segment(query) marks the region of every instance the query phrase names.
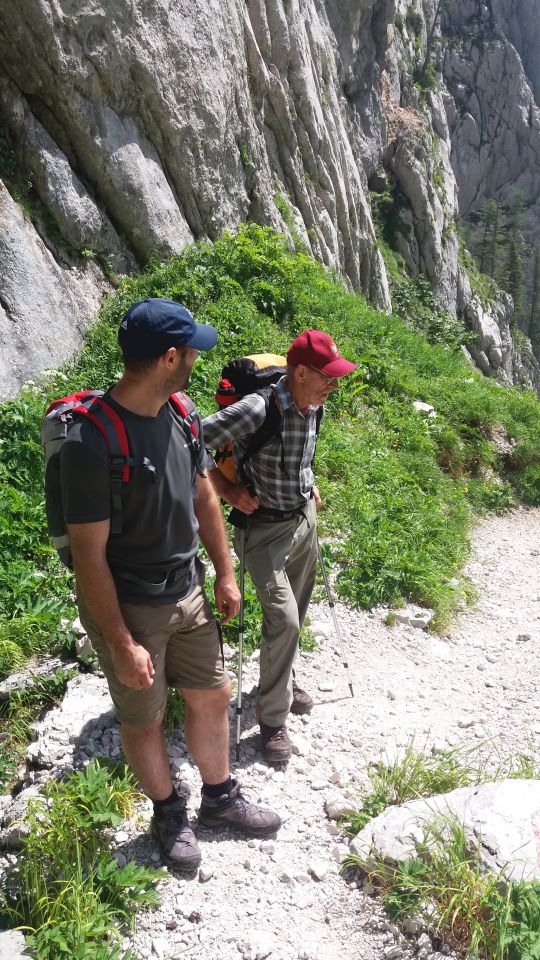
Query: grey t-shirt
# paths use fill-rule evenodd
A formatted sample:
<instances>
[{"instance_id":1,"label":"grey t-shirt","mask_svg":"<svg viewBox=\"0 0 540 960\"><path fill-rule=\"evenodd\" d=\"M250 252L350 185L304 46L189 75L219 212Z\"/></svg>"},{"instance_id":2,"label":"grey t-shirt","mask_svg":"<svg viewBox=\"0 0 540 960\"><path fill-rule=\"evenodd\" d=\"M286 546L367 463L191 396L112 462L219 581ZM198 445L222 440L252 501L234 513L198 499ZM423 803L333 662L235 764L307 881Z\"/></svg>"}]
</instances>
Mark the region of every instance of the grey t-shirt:
<instances>
[{"instance_id":1,"label":"grey t-shirt","mask_svg":"<svg viewBox=\"0 0 540 960\"><path fill-rule=\"evenodd\" d=\"M195 560L198 547L198 525L192 501L196 498L196 473L194 459L179 417L167 402L156 417L140 416L119 405L106 393L103 398L119 414L125 427L131 456L137 465L130 468L130 480L122 486L122 532L110 534L107 546L107 559L113 573L120 601L145 603L171 603L188 595L195 586L197 575ZM60 462L64 517L67 524L99 522L111 518L111 485L109 456L105 440L96 426L85 420L77 420L70 429L60 455ZM174 583L158 596L145 594L120 575L124 570L146 581L159 582L174 570ZM202 443L201 468L206 467L207 459ZM145 459L150 462L154 470L142 465Z\"/></svg>"}]
</instances>

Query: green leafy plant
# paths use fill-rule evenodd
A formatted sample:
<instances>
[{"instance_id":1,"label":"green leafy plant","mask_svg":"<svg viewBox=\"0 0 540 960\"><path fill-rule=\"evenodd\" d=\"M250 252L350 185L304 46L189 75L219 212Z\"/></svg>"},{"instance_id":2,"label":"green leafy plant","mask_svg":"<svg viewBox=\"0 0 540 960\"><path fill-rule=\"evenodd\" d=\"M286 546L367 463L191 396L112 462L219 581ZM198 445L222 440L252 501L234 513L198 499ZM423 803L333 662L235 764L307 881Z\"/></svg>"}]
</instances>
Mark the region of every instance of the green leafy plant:
<instances>
[{"instance_id":1,"label":"green leafy plant","mask_svg":"<svg viewBox=\"0 0 540 960\"><path fill-rule=\"evenodd\" d=\"M362 800L359 808L346 818L343 825L349 834L355 835L374 817L391 805L399 805L407 801L447 793L458 788L507 778L536 779L540 776L540 766L535 754L535 745L531 745L530 752L504 757L499 756L495 744L490 741L472 748L457 747L430 753L416 749L414 738L410 738L403 750L392 759L384 756L367 770L372 789Z\"/></svg>"},{"instance_id":2,"label":"green leafy plant","mask_svg":"<svg viewBox=\"0 0 540 960\"><path fill-rule=\"evenodd\" d=\"M37 678L22 691L12 693L7 700L0 704L0 733L2 737L0 756L0 788L6 789L14 783L18 766L24 759L26 750L34 735L34 723L42 716L43 712L59 702L69 679L76 675L76 670L65 670L59 668L51 674Z\"/></svg>"},{"instance_id":3,"label":"green leafy plant","mask_svg":"<svg viewBox=\"0 0 540 960\"><path fill-rule=\"evenodd\" d=\"M185 702L181 694L176 689L168 689L167 702L164 724L165 733L168 737L184 727L185 717Z\"/></svg>"},{"instance_id":4,"label":"green leafy plant","mask_svg":"<svg viewBox=\"0 0 540 960\"><path fill-rule=\"evenodd\" d=\"M393 866L381 860L374 850L367 859L349 856L345 869L360 869L367 877L370 884L382 894L383 905L390 918L395 921L411 915L423 916L431 928L450 946L466 952L467 957L491 960L538 960L540 918L540 883L536 881L516 883L508 880L504 870L495 872L484 869L480 859L481 839L468 839L461 822L450 816L422 824L423 839L417 844L417 855Z\"/></svg>"},{"instance_id":5,"label":"green leafy plant","mask_svg":"<svg viewBox=\"0 0 540 960\"><path fill-rule=\"evenodd\" d=\"M455 748L427 754L416 749L414 738L411 738L401 752L391 759L382 756L379 762L368 769L368 774L371 784L371 790L362 801L360 808L345 821L345 829L354 836L375 816L391 805L399 805L405 801L449 792L456 788L484 782L487 774L478 750Z\"/></svg>"},{"instance_id":6,"label":"green leafy plant","mask_svg":"<svg viewBox=\"0 0 540 960\"><path fill-rule=\"evenodd\" d=\"M104 829L116 827L132 810L138 794L132 776L126 768L118 769L94 761L83 771L71 775L62 781L48 780L42 795L30 803L27 816L29 829L16 865L5 879L2 894L2 919L6 925L19 927L29 933L28 946L31 956L38 960L54 956L60 960L76 957L85 960L99 956L128 960L132 953L122 954L114 939L118 939L121 926L133 927L136 910L154 906L159 902L155 884L163 874L129 863L121 867L107 850Z\"/></svg>"}]
</instances>

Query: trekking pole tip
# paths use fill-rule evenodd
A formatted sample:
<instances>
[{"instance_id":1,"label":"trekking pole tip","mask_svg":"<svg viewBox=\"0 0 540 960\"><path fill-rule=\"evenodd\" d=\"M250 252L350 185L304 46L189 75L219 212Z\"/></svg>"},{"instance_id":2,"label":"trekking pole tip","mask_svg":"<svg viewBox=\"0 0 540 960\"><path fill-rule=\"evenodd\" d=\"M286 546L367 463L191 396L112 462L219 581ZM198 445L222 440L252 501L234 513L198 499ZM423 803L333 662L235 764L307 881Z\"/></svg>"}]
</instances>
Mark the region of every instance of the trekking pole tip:
<instances>
[{"instance_id":1,"label":"trekking pole tip","mask_svg":"<svg viewBox=\"0 0 540 960\"><path fill-rule=\"evenodd\" d=\"M236 762L239 762L240 760L240 745L238 744L236 744Z\"/></svg>"},{"instance_id":2,"label":"trekking pole tip","mask_svg":"<svg viewBox=\"0 0 540 960\"><path fill-rule=\"evenodd\" d=\"M351 693L351 697L354 698L354 693L352 683L349 682L348 687L349 685L350 693Z\"/></svg>"}]
</instances>

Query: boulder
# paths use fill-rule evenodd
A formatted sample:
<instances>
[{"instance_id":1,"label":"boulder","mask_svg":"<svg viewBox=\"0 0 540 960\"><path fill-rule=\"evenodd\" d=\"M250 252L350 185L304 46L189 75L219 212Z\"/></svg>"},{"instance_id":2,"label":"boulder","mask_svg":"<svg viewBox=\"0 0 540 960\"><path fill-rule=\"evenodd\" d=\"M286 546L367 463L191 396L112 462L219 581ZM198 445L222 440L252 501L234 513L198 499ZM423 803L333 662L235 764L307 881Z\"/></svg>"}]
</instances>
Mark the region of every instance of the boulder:
<instances>
[{"instance_id":1,"label":"boulder","mask_svg":"<svg viewBox=\"0 0 540 960\"><path fill-rule=\"evenodd\" d=\"M84 332L96 315L103 294L110 289L99 269L90 261L83 267L66 266L58 263L31 223L0 180L0 401L12 396L23 383L39 376L44 369L58 365L82 345Z\"/></svg>"},{"instance_id":2,"label":"boulder","mask_svg":"<svg viewBox=\"0 0 540 960\"><path fill-rule=\"evenodd\" d=\"M425 837L426 826L434 821L455 818L463 825L466 834L475 847L479 844L479 858L487 868L504 871L506 878L514 880L540 880L540 781L509 779L474 787L459 788L449 793L390 807L368 823L351 842L350 851L368 862L374 854L391 864L416 856L416 845Z\"/></svg>"},{"instance_id":3,"label":"boulder","mask_svg":"<svg viewBox=\"0 0 540 960\"><path fill-rule=\"evenodd\" d=\"M12 930L0 932L0 960L27 960L28 954L24 953L25 947L25 937L20 931Z\"/></svg>"}]
</instances>

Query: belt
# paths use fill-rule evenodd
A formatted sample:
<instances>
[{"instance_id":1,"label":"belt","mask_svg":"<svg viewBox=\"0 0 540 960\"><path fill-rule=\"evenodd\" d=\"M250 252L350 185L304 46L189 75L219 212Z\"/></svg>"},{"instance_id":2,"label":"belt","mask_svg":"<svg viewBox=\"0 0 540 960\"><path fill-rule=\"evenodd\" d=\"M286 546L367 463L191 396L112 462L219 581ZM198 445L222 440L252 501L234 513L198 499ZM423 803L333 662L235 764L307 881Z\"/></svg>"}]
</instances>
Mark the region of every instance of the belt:
<instances>
[{"instance_id":1,"label":"belt","mask_svg":"<svg viewBox=\"0 0 540 960\"><path fill-rule=\"evenodd\" d=\"M290 520L302 513L306 506L306 502L300 506L289 511L285 511L261 506L249 516L248 521L259 520L266 522L276 522Z\"/></svg>"},{"instance_id":2,"label":"belt","mask_svg":"<svg viewBox=\"0 0 540 960\"><path fill-rule=\"evenodd\" d=\"M176 582L184 577L187 569L184 565L171 570L162 580L156 581L149 581L139 577L131 572L115 569L113 571L114 576L135 586L140 593L152 596L158 596L162 594L167 590L173 587Z\"/></svg>"}]
</instances>

